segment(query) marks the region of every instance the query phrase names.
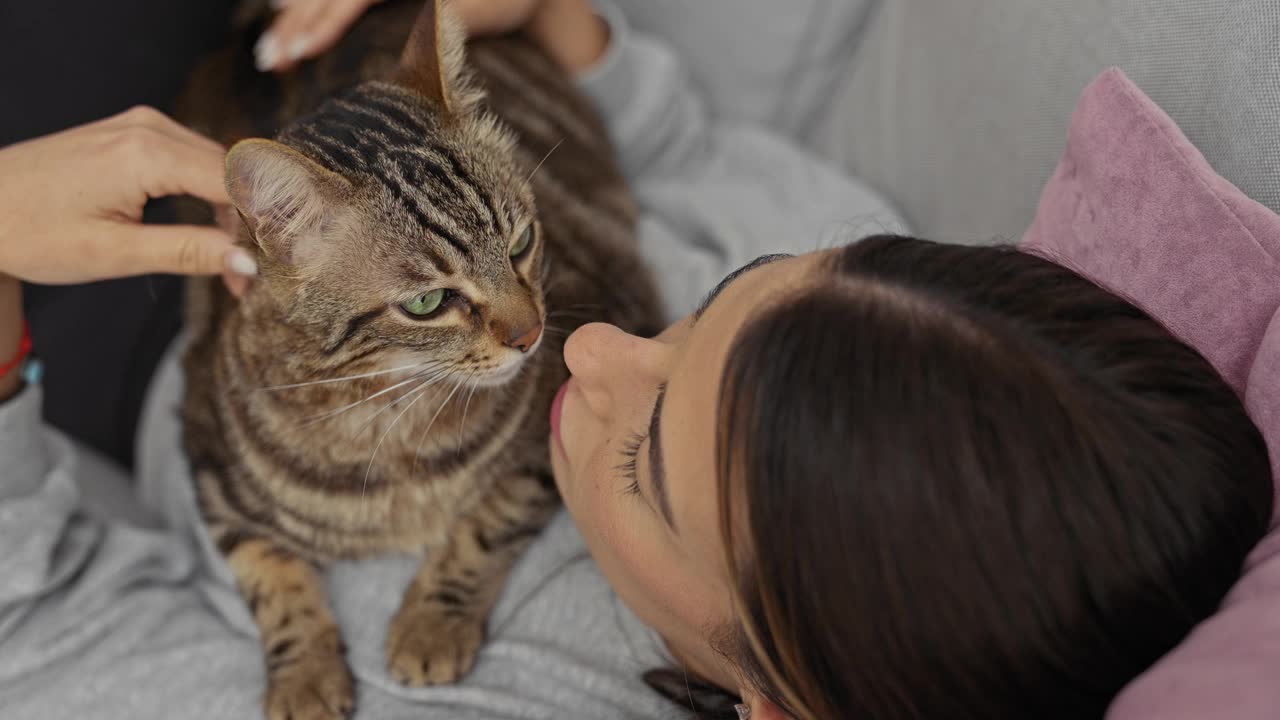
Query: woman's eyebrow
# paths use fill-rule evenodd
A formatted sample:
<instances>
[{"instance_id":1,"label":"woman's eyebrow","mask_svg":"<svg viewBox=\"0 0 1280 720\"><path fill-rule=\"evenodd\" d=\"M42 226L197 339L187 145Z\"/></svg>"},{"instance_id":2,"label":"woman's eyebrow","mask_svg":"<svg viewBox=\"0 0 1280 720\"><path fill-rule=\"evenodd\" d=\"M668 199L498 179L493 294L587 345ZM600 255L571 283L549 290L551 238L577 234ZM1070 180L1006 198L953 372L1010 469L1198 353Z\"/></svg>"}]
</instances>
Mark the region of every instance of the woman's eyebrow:
<instances>
[{"instance_id":1,"label":"woman's eyebrow","mask_svg":"<svg viewBox=\"0 0 1280 720\"><path fill-rule=\"evenodd\" d=\"M692 322L696 322L722 292L738 278L744 274L763 265L779 260L793 257L793 255L784 253L774 253L760 256L727 275L711 292L706 295L692 315Z\"/></svg>"},{"instance_id":2,"label":"woman's eyebrow","mask_svg":"<svg viewBox=\"0 0 1280 720\"><path fill-rule=\"evenodd\" d=\"M660 385L650 421L649 432L649 453L650 475L653 494L662 515L672 529L678 534L678 530L671 507L660 440L661 434L661 418L667 386L664 382Z\"/></svg>"}]
</instances>

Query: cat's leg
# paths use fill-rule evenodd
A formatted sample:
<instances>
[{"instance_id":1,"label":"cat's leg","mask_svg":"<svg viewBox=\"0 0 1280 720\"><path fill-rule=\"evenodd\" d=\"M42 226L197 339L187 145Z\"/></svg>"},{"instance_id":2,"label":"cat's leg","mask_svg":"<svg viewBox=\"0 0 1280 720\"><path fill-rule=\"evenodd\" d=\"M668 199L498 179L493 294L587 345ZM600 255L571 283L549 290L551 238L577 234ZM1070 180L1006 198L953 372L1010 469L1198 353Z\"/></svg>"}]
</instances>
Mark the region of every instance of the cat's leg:
<instances>
[{"instance_id":1,"label":"cat's leg","mask_svg":"<svg viewBox=\"0 0 1280 720\"><path fill-rule=\"evenodd\" d=\"M446 545L429 554L404 596L400 609L389 627L386 648L390 672L400 682L412 686L443 684L455 681L470 670L483 640L488 615L499 595L514 561L539 533L558 506L558 498L549 472L512 476L489 492L471 512L457 521Z\"/></svg>"},{"instance_id":2,"label":"cat's leg","mask_svg":"<svg viewBox=\"0 0 1280 720\"><path fill-rule=\"evenodd\" d=\"M353 680L345 659L345 648L326 600L321 574L312 564L265 538L232 530L224 530L214 535L227 559L241 592L253 615L261 636L268 676L265 708L267 720L340 720L350 716L354 705Z\"/></svg>"}]
</instances>

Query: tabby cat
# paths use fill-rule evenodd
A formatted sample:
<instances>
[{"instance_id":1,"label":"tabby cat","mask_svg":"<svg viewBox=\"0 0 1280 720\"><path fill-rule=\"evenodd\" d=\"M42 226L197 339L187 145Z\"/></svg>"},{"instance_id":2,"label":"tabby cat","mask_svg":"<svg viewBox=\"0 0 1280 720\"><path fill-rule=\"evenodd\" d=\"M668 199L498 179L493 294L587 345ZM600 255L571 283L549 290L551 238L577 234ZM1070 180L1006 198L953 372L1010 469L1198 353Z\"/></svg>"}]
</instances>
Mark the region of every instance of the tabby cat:
<instances>
[{"instance_id":1,"label":"tabby cat","mask_svg":"<svg viewBox=\"0 0 1280 720\"><path fill-rule=\"evenodd\" d=\"M563 333L588 320L608 321L635 332L653 331L659 318L656 294L634 246L635 211L601 124L561 70L533 44L516 36L474 42L464 51L461 34L436 2L404 1L376 5L332 52L280 79L253 71L250 45L264 18L196 73L182 116L223 143L275 133L275 140L249 139L236 143L226 158L227 186L239 215L240 242L257 252L261 276L238 303L216 281L193 285L188 320L193 339L186 357L185 437L202 513L259 627L268 675L265 709L270 719L342 718L354 709L353 682L321 577L327 562L388 551L424 552L425 559L388 631L386 653L391 675L410 686L451 682L468 670L482 641L486 619L513 562L558 507L547 446L551 397L567 375L559 351Z\"/></svg>"}]
</instances>

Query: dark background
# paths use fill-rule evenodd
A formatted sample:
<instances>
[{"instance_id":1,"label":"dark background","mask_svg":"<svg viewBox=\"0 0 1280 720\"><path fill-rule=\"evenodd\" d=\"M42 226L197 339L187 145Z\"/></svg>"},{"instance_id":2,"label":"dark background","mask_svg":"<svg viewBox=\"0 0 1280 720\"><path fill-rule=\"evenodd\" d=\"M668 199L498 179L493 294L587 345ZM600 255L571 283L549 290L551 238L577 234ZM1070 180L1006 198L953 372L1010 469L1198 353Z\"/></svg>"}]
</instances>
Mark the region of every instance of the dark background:
<instances>
[{"instance_id":1,"label":"dark background","mask_svg":"<svg viewBox=\"0 0 1280 720\"><path fill-rule=\"evenodd\" d=\"M233 0L9 0L0 4L0 147L112 115L139 103L169 111L195 63L221 42L228 25ZM79 285L53 287L25 286L25 306L36 353L44 363L45 418L52 424L129 467L133 460L133 440L146 387L164 350L179 329L183 286L179 278L159 275ZM173 210L164 202L149 204L146 215L148 222L170 222Z\"/></svg>"}]
</instances>

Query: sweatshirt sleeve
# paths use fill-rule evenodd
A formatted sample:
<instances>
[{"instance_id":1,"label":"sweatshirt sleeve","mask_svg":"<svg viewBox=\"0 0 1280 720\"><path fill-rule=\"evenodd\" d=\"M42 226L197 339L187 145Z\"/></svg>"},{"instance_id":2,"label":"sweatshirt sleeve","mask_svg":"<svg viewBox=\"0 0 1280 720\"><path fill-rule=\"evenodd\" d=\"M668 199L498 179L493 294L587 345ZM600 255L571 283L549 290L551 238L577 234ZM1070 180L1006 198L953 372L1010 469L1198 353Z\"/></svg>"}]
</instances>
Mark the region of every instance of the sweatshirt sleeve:
<instances>
[{"instance_id":1,"label":"sweatshirt sleeve","mask_svg":"<svg viewBox=\"0 0 1280 720\"><path fill-rule=\"evenodd\" d=\"M691 312L701 295L728 273L762 254L779 252L804 253L879 232L904 232L898 214L874 191L776 133L760 126L710 116L705 102L674 52L659 40L631 30L616 6L600 1L599 12L611 27L611 45L602 61L578 78L580 86L602 113L641 208L639 240L643 257L653 267L671 319Z\"/></svg>"},{"instance_id":2,"label":"sweatshirt sleeve","mask_svg":"<svg viewBox=\"0 0 1280 720\"><path fill-rule=\"evenodd\" d=\"M117 503L138 505L127 478L117 468L96 459L41 421L41 389L30 386L0 406L0 706L4 717L200 718L247 717L257 709L261 682L255 639L232 630L211 611L198 591L199 571L191 545L179 532L138 522L95 501L95 493L112 493Z\"/></svg>"},{"instance_id":3,"label":"sweatshirt sleeve","mask_svg":"<svg viewBox=\"0 0 1280 720\"><path fill-rule=\"evenodd\" d=\"M70 451L66 443L46 432L40 416L41 393L38 387L28 387L0 406L0 579L0 628L8 626L24 604L38 597L67 572L63 565L79 541L61 543L64 535L82 536L89 531L77 528L72 521L78 501L77 489L67 468Z\"/></svg>"}]
</instances>

